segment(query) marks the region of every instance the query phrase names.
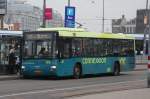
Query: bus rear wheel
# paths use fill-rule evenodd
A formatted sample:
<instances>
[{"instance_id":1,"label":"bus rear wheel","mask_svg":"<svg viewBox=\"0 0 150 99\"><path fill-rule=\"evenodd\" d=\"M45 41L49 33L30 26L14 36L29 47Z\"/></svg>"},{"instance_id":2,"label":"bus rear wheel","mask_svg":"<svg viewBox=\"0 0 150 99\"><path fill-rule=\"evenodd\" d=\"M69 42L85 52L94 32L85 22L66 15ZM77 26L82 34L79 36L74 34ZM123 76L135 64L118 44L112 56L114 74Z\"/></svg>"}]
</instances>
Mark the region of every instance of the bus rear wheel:
<instances>
[{"instance_id":1,"label":"bus rear wheel","mask_svg":"<svg viewBox=\"0 0 150 99\"><path fill-rule=\"evenodd\" d=\"M120 74L120 66L119 62L115 62L114 65L113 75L115 76L119 76Z\"/></svg>"},{"instance_id":2,"label":"bus rear wheel","mask_svg":"<svg viewBox=\"0 0 150 99\"><path fill-rule=\"evenodd\" d=\"M81 77L82 72L81 67L79 64L76 64L74 68L73 78L74 77L76 79L80 79Z\"/></svg>"}]
</instances>

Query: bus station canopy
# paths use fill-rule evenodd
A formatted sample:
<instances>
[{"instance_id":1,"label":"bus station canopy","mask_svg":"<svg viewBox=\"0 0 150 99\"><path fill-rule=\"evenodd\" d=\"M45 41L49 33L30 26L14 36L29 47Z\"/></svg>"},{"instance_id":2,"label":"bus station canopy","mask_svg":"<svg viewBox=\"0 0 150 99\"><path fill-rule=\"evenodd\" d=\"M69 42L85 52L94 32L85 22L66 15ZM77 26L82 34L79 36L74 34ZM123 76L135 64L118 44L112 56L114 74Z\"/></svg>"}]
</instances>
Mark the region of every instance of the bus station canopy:
<instances>
[{"instance_id":1,"label":"bus station canopy","mask_svg":"<svg viewBox=\"0 0 150 99\"><path fill-rule=\"evenodd\" d=\"M0 30L0 35L4 35L17 36L22 36L23 35L23 31L10 31L4 30L6 31L2 30L4 31Z\"/></svg>"}]
</instances>

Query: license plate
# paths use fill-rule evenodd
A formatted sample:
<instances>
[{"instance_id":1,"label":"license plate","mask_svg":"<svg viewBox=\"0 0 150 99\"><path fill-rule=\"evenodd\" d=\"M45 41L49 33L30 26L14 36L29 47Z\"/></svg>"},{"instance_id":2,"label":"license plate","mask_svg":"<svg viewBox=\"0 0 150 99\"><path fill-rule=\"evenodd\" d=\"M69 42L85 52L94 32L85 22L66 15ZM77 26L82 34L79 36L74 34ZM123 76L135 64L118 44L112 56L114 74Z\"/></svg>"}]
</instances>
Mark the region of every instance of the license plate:
<instances>
[{"instance_id":1,"label":"license plate","mask_svg":"<svg viewBox=\"0 0 150 99\"><path fill-rule=\"evenodd\" d=\"M41 75L42 73L42 71L38 70L36 70L35 73L37 75Z\"/></svg>"}]
</instances>

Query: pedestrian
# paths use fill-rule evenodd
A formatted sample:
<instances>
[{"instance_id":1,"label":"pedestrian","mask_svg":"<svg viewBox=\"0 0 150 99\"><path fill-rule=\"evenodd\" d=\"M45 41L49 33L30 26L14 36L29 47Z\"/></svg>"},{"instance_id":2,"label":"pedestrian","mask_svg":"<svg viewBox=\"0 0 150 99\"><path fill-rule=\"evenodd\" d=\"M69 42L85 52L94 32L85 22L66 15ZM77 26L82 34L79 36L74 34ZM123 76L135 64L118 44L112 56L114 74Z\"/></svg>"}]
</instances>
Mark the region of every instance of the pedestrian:
<instances>
[{"instance_id":1,"label":"pedestrian","mask_svg":"<svg viewBox=\"0 0 150 99\"><path fill-rule=\"evenodd\" d=\"M13 47L10 49L9 56L9 72L10 74L14 73L14 70L16 63L15 50Z\"/></svg>"}]
</instances>

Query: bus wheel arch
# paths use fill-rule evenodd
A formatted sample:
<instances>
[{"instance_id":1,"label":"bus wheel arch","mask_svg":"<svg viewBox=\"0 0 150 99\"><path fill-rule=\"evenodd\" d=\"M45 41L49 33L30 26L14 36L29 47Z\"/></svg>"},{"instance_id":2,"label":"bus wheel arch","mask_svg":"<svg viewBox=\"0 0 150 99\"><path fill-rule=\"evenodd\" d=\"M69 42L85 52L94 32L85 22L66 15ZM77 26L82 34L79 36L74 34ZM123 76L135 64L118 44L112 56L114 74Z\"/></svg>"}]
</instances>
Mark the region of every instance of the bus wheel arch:
<instances>
[{"instance_id":1,"label":"bus wheel arch","mask_svg":"<svg viewBox=\"0 0 150 99\"><path fill-rule=\"evenodd\" d=\"M73 77L76 79L80 79L82 75L82 64L80 62L76 62L78 63L75 63L73 70Z\"/></svg>"},{"instance_id":2,"label":"bus wheel arch","mask_svg":"<svg viewBox=\"0 0 150 99\"><path fill-rule=\"evenodd\" d=\"M115 61L114 63L113 70L113 75L115 76L119 76L120 74L120 70L121 72L120 67L120 62L119 61Z\"/></svg>"}]
</instances>

